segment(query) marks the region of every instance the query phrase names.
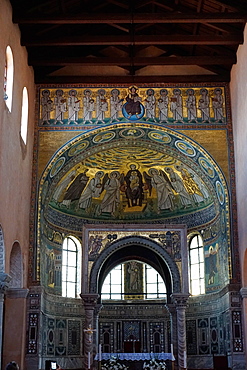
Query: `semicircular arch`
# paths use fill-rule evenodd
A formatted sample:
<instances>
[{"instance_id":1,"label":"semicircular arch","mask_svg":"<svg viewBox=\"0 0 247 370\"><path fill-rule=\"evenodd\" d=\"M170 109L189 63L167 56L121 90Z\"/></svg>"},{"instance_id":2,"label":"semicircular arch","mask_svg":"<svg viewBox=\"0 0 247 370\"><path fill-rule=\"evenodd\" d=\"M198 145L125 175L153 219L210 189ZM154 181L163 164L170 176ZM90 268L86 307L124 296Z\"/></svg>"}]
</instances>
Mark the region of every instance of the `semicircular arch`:
<instances>
[{"instance_id":1,"label":"semicircular arch","mask_svg":"<svg viewBox=\"0 0 247 370\"><path fill-rule=\"evenodd\" d=\"M166 284L168 299L172 293L177 293L181 292L181 280L179 271L177 265L168 253L156 242L145 237L135 236L127 236L129 237L124 237L114 242L103 250L93 264L89 279L89 287L90 293L96 293L100 294L103 282L108 273L116 266L133 259L150 265L160 274Z\"/></svg>"}]
</instances>

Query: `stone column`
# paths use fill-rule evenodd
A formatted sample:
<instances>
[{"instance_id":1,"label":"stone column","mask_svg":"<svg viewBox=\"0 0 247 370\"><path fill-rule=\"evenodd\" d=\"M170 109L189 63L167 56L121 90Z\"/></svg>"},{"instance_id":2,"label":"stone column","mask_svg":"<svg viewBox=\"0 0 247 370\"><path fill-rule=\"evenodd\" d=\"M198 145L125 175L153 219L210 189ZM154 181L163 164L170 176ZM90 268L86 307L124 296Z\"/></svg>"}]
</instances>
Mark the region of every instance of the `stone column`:
<instances>
[{"instance_id":1,"label":"stone column","mask_svg":"<svg viewBox=\"0 0 247 370\"><path fill-rule=\"evenodd\" d=\"M240 294L242 298L243 319L242 327L243 329L243 338L246 338L247 336L247 287L242 287L240 290ZM245 360L247 364L247 340L245 340L243 346L244 344L245 356Z\"/></svg>"},{"instance_id":2,"label":"stone column","mask_svg":"<svg viewBox=\"0 0 247 370\"><path fill-rule=\"evenodd\" d=\"M177 324L177 313L175 304L169 303L171 304L167 304L166 307L170 315L171 325L171 343L173 346L173 353L176 360L177 360L178 347L177 342L178 344L177 331L178 333ZM168 349L168 352L172 350L170 349Z\"/></svg>"},{"instance_id":3,"label":"stone column","mask_svg":"<svg viewBox=\"0 0 247 370\"><path fill-rule=\"evenodd\" d=\"M11 280L11 276L5 273L1 272L0 275L0 358L2 358L2 351L3 333L3 317L4 299L4 295L6 292L8 288L9 284ZM1 370L2 366L1 365L1 360L0 362L0 370Z\"/></svg>"},{"instance_id":4,"label":"stone column","mask_svg":"<svg viewBox=\"0 0 247 370\"><path fill-rule=\"evenodd\" d=\"M99 296L98 294L93 294L87 293L89 294L81 294L81 297L83 301L85 312L85 319L84 340L84 369L89 369L89 365L90 363L90 368L92 368L93 362L94 342L94 334L96 330L93 326L95 322L94 317L94 311L96 307L97 303L97 300ZM89 357L90 355L90 359L89 361Z\"/></svg>"},{"instance_id":5,"label":"stone column","mask_svg":"<svg viewBox=\"0 0 247 370\"><path fill-rule=\"evenodd\" d=\"M98 353L100 341L99 340L99 314L103 306L101 303L100 304L96 304L94 312L94 326L96 330L95 332L96 336L95 337L96 353Z\"/></svg>"},{"instance_id":6,"label":"stone column","mask_svg":"<svg viewBox=\"0 0 247 370\"><path fill-rule=\"evenodd\" d=\"M177 314L177 329L178 357L178 362L179 370L186 369L187 369L187 361L186 340L186 322L185 311L187 307L188 297L189 299L189 294L179 293L175 293L171 295L171 297L175 305Z\"/></svg>"}]
</instances>

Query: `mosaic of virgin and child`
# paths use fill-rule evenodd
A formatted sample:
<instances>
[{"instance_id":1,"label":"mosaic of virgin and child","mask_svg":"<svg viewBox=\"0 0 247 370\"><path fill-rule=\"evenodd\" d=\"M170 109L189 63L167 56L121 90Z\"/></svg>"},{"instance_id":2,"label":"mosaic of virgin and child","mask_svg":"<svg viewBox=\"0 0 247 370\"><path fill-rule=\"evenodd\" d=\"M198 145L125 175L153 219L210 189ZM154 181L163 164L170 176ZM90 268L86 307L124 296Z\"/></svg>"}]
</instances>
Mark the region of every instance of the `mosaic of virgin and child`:
<instances>
[{"instance_id":1,"label":"mosaic of virgin and child","mask_svg":"<svg viewBox=\"0 0 247 370\"><path fill-rule=\"evenodd\" d=\"M131 163L127 172L113 171L108 172L100 170L91 175L89 168L76 167L71 171L61 180L53 194L53 206L68 213L79 215L88 215L96 217L110 216L111 217L120 217L127 214L139 212L145 213L149 208L149 213L156 215L179 210L191 210L199 206L204 206L209 201L209 193L206 187L199 177L188 168L181 164L173 167L165 167L164 169L150 168L145 171L140 171L137 164Z\"/></svg>"}]
</instances>

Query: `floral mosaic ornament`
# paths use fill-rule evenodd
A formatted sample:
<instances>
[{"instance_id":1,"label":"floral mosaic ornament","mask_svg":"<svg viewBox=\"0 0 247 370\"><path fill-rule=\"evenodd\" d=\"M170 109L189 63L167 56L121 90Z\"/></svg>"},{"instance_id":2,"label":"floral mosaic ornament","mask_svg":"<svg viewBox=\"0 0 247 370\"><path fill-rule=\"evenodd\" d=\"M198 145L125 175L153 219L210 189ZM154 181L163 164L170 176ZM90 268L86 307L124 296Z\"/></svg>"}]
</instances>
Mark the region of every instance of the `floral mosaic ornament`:
<instances>
[{"instance_id":1,"label":"floral mosaic ornament","mask_svg":"<svg viewBox=\"0 0 247 370\"><path fill-rule=\"evenodd\" d=\"M150 370L163 370L167 368L166 365L166 363L164 361L158 360L154 358L152 358L149 360L144 362L143 367L143 369Z\"/></svg>"},{"instance_id":2,"label":"floral mosaic ornament","mask_svg":"<svg viewBox=\"0 0 247 370\"><path fill-rule=\"evenodd\" d=\"M102 370L127 370L128 368L125 364L120 361L116 356L113 356L105 362L101 367Z\"/></svg>"}]
</instances>

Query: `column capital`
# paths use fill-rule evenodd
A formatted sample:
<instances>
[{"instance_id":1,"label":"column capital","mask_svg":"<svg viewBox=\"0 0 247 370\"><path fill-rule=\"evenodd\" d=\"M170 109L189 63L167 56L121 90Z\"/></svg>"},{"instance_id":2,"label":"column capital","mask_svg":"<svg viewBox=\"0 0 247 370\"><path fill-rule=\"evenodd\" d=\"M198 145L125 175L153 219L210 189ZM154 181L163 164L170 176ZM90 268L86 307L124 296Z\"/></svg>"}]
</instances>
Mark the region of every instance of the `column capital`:
<instances>
[{"instance_id":1,"label":"column capital","mask_svg":"<svg viewBox=\"0 0 247 370\"><path fill-rule=\"evenodd\" d=\"M5 273L1 272L0 275L0 293L5 294L9 286L9 284L12 278L11 277L11 276Z\"/></svg>"},{"instance_id":2,"label":"column capital","mask_svg":"<svg viewBox=\"0 0 247 370\"><path fill-rule=\"evenodd\" d=\"M188 299L190 295L189 293L173 293L172 295L171 293L171 298L176 307L176 309L183 308L187 308L188 303Z\"/></svg>"},{"instance_id":3,"label":"column capital","mask_svg":"<svg viewBox=\"0 0 247 370\"><path fill-rule=\"evenodd\" d=\"M99 299L99 294L93 294L87 293L89 294L80 294L80 296L82 299L83 303L85 307L85 309L94 309L97 303L98 297Z\"/></svg>"},{"instance_id":4,"label":"column capital","mask_svg":"<svg viewBox=\"0 0 247 370\"><path fill-rule=\"evenodd\" d=\"M246 298L247 298L247 287L242 287L240 290L240 294L243 299Z\"/></svg>"}]
</instances>

